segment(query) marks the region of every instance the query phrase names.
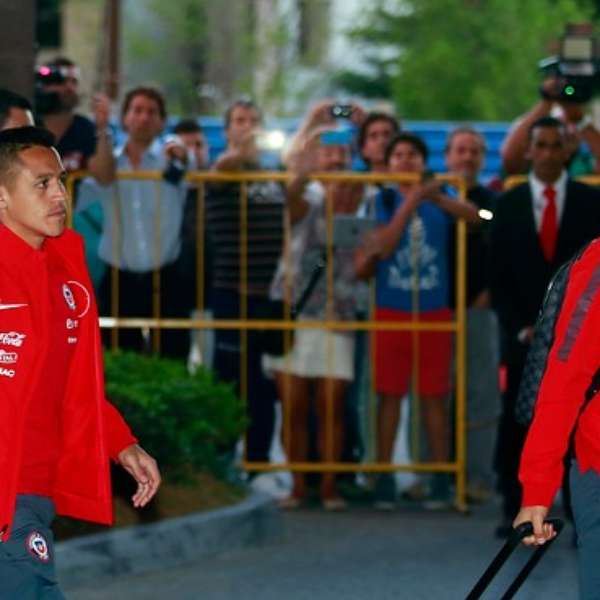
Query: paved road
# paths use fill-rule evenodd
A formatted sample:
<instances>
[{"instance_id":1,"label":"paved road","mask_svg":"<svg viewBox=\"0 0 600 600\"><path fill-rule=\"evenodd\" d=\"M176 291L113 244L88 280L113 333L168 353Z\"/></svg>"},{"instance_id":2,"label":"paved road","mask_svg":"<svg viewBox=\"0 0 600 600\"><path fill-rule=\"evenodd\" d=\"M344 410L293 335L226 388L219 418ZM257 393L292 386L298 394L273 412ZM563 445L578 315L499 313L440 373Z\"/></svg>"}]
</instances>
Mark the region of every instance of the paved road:
<instances>
[{"instance_id":1,"label":"paved road","mask_svg":"<svg viewBox=\"0 0 600 600\"><path fill-rule=\"evenodd\" d=\"M65 590L68 598L76 600L146 600L167 598L171 600L279 600L446 599L463 598L500 546L491 534L495 522L496 509L489 505L466 516L449 511L434 513L408 508L392 513L380 513L365 507L354 507L346 513L328 514L316 509L307 509L285 515L285 533L283 542L259 548L242 550L200 561L187 567L92 583L88 586ZM522 599L543 598L547 600L576 598L575 553L571 546L571 531L568 527L516 597ZM518 557L523 560L528 550L523 548L506 569L516 573ZM502 590L497 587L490 590L489 598L499 598ZM511 579L508 573L503 580Z\"/></svg>"}]
</instances>

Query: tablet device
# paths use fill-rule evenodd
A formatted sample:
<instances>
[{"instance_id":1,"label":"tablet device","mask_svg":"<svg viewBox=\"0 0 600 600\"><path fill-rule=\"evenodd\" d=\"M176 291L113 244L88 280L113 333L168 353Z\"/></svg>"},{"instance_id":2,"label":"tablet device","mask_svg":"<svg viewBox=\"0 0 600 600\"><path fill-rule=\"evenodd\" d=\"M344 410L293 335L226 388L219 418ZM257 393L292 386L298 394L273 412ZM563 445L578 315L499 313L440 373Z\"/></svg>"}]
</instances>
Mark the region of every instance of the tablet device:
<instances>
[{"instance_id":1,"label":"tablet device","mask_svg":"<svg viewBox=\"0 0 600 600\"><path fill-rule=\"evenodd\" d=\"M367 234L375 228L376 224L375 219L367 217L359 217L352 215L335 215L333 222L333 243L336 248L355 248L359 246Z\"/></svg>"}]
</instances>

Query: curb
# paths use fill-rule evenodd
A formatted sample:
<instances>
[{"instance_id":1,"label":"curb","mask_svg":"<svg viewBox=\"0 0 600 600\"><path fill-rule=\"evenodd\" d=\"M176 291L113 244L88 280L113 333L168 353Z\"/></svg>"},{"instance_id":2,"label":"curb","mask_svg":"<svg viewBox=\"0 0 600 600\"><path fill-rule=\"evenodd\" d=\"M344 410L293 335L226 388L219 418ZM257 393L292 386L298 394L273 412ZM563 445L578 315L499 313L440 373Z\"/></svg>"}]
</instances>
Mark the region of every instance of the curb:
<instances>
[{"instance_id":1,"label":"curb","mask_svg":"<svg viewBox=\"0 0 600 600\"><path fill-rule=\"evenodd\" d=\"M283 520L271 497L255 492L238 504L220 509L187 515L150 524L123 528L58 543L56 547L57 570L60 583L66 587L105 577L127 574L136 574L155 569L178 566L195 561L200 557L211 556L238 548L260 545L281 540L283 535Z\"/></svg>"}]
</instances>

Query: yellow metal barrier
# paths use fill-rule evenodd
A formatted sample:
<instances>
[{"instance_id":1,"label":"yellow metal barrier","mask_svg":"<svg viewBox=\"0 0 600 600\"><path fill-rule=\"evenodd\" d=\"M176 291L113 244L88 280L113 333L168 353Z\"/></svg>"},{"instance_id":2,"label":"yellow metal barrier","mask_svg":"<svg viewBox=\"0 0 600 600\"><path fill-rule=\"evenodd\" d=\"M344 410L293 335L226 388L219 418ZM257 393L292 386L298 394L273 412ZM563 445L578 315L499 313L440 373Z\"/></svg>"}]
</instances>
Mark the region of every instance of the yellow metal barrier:
<instances>
[{"instance_id":1,"label":"yellow metal barrier","mask_svg":"<svg viewBox=\"0 0 600 600\"><path fill-rule=\"evenodd\" d=\"M509 190L514 187L529 180L527 176L528 175L520 174L507 177L504 181L504 189ZM600 186L600 175L587 175L575 178L576 180L591 186Z\"/></svg>"},{"instance_id":2,"label":"yellow metal barrier","mask_svg":"<svg viewBox=\"0 0 600 600\"><path fill-rule=\"evenodd\" d=\"M112 347L118 346L118 329L147 328L158 334L161 329L224 329L239 330L241 335L240 393L244 400L247 396L246 356L248 331L254 329L292 330L306 328L339 331L447 331L456 333L455 424L455 459L447 462L429 463L391 464L374 462L344 463L327 461L315 463L260 463L244 461L243 466L248 471L265 471L288 470L300 472L446 472L456 475L456 508L466 510L466 329L465 292L466 270L465 222L457 220L456 253L456 299L455 320L446 322L411 321L407 322L311 320L294 321L248 320L247 289L247 264L248 184L252 182L287 182L291 175L279 172L238 172L234 173L194 172L187 176L188 181L198 186L197 197L196 249L197 253L197 306L201 311L204 306L204 209L205 187L207 183L240 183L240 319L224 320L186 319L160 319L160 277L158 269L154 271L153 318L122 318L118 316L118 270L112 268L113 315L100 317L101 327L112 329ZM385 183L418 181L420 176L412 174L361 174L341 172L337 173L314 173L309 179L324 182ZM328 298L332 297L333 282L332 251L333 214L331 208L327 212L327 280ZM161 172L136 171L119 173L117 178L157 181L155 202L159 202L160 184L162 176ZM466 199L466 184L460 177L439 174L435 178L457 187L460 202ZM73 192L75 180L85 175L77 172L67 179L67 189ZM332 442L330 410L327 419L329 446ZM153 338L153 349L158 352L161 339L156 334ZM157 217L156 234L160 231Z\"/></svg>"}]
</instances>

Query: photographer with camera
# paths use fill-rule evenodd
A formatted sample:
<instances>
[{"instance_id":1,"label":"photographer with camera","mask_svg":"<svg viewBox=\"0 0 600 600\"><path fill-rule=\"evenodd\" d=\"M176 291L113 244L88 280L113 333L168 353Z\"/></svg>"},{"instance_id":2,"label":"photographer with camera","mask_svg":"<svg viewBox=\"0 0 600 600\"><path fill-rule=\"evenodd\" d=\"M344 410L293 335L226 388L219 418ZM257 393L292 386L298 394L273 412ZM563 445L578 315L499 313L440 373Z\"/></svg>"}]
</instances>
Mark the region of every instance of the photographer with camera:
<instances>
[{"instance_id":1,"label":"photographer with camera","mask_svg":"<svg viewBox=\"0 0 600 600\"><path fill-rule=\"evenodd\" d=\"M289 194L286 201L287 216L291 226L291 239L281 258L271 289L271 297L277 300L290 299L299 311L298 320L351 320L355 318L358 282L354 271L353 258L358 239L343 240L334 233L341 217L352 219L362 198L363 185L359 183L306 181L310 171L326 172L343 171L349 169L351 136L333 135L341 132L324 132L295 157L295 177L304 183L301 194ZM290 424L289 438L285 439L285 425L283 443L290 462L305 462L309 458L310 436L309 422L313 404L317 423L317 444L320 461L339 463L347 431L344 420L347 390L354 377L354 333L349 331L331 331L324 329L298 329L295 333L292 346L285 356L265 356L264 367L274 374L286 421ZM321 474L320 495L322 506L327 510L343 510L347 505L337 490L335 473ZM305 473L293 472L293 493L279 503L283 509L296 509L306 500L307 490ZM325 268L329 210L333 215L333 239L332 264ZM331 268L333 284L330 289L327 280ZM332 439L327 438L331 430Z\"/></svg>"},{"instance_id":2,"label":"photographer with camera","mask_svg":"<svg viewBox=\"0 0 600 600\"><path fill-rule=\"evenodd\" d=\"M109 126L110 112L110 101L106 95L98 93L93 96L91 105L94 121L74 112L80 101L79 90L79 69L73 61L63 57L58 57L52 61L40 66L36 69L36 82L35 109L44 126L53 133L57 141L56 147L68 172L87 170L100 184L107 184L112 181L114 174L114 166L111 130Z\"/></svg>"},{"instance_id":3,"label":"photographer with camera","mask_svg":"<svg viewBox=\"0 0 600 600\"><path fill-rule=\"evenodd\" d=\"M506 175L522 174L527 172L530 162L527 152L529 144L529 132L532 125L542 117L549 116L558 108L559 112L558 118L563 122L567 136L569 173L573 176L589 174L593 172L600 172L600 133L586 113L586 105L562 99L560 92L562 85L559 79L555 77L549 77L543 83L540 90L541 99L526 114L518 118L513 124L502 145L501 152L503 169ZM578 154L581 141L586 142L594 159L594 165L582 163Z\"/></svg>"},{"instance_id":4,"label":"photographer with camera","mask_svg":"<svg viewBox=\"0 0 600 600\"><path fill-rule=\"evenodd\" d=\"M324 132L336 128L339 120L346 120L356 127L360 127L366 117L366 111L356 103L341 103L326 99L314 104L296 132L282 158L283 162L289 169L297 171L294 161L299 160L303 163L303 169L310 171L316 171L317 156L312 152L312 164L307 164L307 160L311 160L311 154L306 151L309 146L317 144L319 135Z\"/></svg>"},{"instance_id":5,"label":"photographer with camera","mask_svg":"<svg viewBox=\"0 0 600 600\"><path fill-rule=\"evenodd\" d=\"M587 105L596 91L598 75L597 43L594 37L592 24L568 24L560 41L560 55L545 58L538 64L544 75L544 80L540 88L540 98L529 111L514 122L505 139L501 149L502 164L505 175L521 174L529 171L530 157L527 152L529 145L529 133L533 124L543 117L553 116L560 120L565 128L568 155L567 164L569 175L575 177L600 172L600 133L587 113ZM580 146L582 142L587 143L592 158L581 153Z\"/></svg>"}]
</instances>

